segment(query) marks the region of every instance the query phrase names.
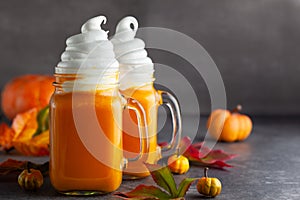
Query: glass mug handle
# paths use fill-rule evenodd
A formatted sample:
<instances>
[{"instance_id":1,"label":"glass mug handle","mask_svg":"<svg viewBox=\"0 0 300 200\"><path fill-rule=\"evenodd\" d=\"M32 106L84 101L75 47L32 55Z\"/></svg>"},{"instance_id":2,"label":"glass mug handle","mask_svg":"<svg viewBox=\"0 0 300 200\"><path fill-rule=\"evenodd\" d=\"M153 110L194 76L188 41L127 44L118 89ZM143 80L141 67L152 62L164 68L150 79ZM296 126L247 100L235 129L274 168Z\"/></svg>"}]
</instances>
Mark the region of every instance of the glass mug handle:
<instances>
[{"instance_id":1,"label":"glass mug handle","mask_svg":"<svg viewBox=\"0 0 300 200\"><path fill-rule=\"evenodd\" d=\"M127 109L135 111L137 118L139 133L139 138L140 142L139 153L136 157L130 158L125 158L124 164L124 168L126 168L127 163L136 161L142 158L144 153L149 151L149 141L147 123L146 118L146 114L144 109L142 105L135 99L127 97L122 96L122 97L126 102L124 108L125 109ZM143 139L147 140L145 141L147 142L143 142Z\"/></svg>"},{"instance_id":2,"label":"glass mug handle","mask_svg":"<svg viewBox=\"0 0 300 200\"><path fill-rule=\"evenodd\" d=\"M169 108L171 115L173 129L172 132L171 139L167 144L162 146L161 148L162 153L162 157L167 157L177 152L180 142L182 130L182 123L180 109L179 104L175 97L171 94L168 92L160 90L157 91L160 97L160 105L165 105Z\"/></svg>"}]
</instances>

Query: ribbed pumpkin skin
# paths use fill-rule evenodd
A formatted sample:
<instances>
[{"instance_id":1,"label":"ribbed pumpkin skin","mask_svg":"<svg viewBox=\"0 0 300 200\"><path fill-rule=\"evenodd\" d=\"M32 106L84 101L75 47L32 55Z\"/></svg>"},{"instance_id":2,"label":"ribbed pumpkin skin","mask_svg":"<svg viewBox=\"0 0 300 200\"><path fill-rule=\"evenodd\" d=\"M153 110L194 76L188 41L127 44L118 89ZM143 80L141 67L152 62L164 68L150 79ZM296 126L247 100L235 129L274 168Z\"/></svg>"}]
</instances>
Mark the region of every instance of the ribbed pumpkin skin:
<instances>
[{"instance_id":1,"label":"ribbed pumpkin skin","mask_svg":"<svg viewBox=\"0 0 300 200\"><path fill-rule=\"evenodd\" d=\"M213 111L208 120L207 125L208 131L212 137L220 141L230 142L239 141L245 140L250 134L252 129L252 122L250 118L246 115L241 114L235 111L236 112L231 112L227 110L223 110L219 109L214 111Z\"/></svg>"},{"instance_id":2,"label":"ribbed pumpkin skin","mask_svg":"<svg viewBox=\"0 0 300 200\"><path fill-rule=\"evenodd\" d=\"M18 180L18 182L21 188L22 188L25 190L36 190L40 188L42 186L43 182L43 176L39 170L32 169L31 168L29 173L27 169L26 169L19 175Z\"/></svg>"},{"instance_id":3,"label":"ribbed pumpkin skin","mask_svg":"<svg viewBox=\"0 0 300 200\"><path fill-rule=\"evenodd\" d=\"M168 166L171 171L172 172L178 174L182 174L186 173L189 169L189 162L187 158L183 156L180 156L174 155L170 157L169 156L168 162Z\"/></svg>"},{"instance_id":4,"label":"ribbed pumpkin skin","mask_svg":"<svg viewBox=\"0 0 300 200\"><path fill-rule=\"evenodd\" d=\"M54 87L51 85L54 81L54 77L45 75L23 75L13 79L6 84L2 92L2 101L1 103L2 109L7 118L12 119L19 113L21 113L36 107L39 110L43 108L48 105L52 94L54 91Z\"/></svg>"},{"instance_id":5,"label":"ribbed pumpkin skin","mask_svg":"<svg viewBox=\"0 0 300 200\"><path fill-rule=\"evenodd\" d=\"M213 178L203 177L198 181L197 185L197 189L199 193L209 197L214 197L220 194L221 192L222 186L220 181L216 178Z\"/></svg>"}]
</instances>

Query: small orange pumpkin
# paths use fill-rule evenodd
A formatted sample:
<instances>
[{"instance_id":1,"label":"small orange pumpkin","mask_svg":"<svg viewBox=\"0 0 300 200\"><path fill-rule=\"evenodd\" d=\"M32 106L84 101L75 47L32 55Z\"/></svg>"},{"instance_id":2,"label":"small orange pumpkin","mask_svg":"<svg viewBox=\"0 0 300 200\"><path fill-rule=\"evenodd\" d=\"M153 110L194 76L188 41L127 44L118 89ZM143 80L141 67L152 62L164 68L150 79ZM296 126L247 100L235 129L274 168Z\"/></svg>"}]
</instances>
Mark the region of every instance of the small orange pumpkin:
<instances>
[{"instance_id":1,"label":"small orange pumpkin","mask_svg":"<svg viewBox=\"0 0 300 200\"><path fill-rule=\"evenodd\" d=\"M2 92L2 109L4 113L9 119L13 119L18 113L21 113L31 109L32 108L36 108L40 110L50 103L49 102L51 96L54 90L52 84L54 81L54 77L45 75L23 75L13 79L7 83Z\"/></svg>"},{"instance_id":2,"label":"small orange pumpkin","mask_svg":"<svg viewBox=\"0 0 300 200\"><path fill-rule=\"evenodd\" d=\"M170 156L168 160L168 166L171 171L172 172L176 174L182 174L186 173L189 169L189 160L184 156L175 154L175 155Z\"/></svg>"},{"instance_id":3,"label":"small orange pumpkin","mask_svg":"<svg viewBox=\"0 0 300 200\"><path fill-rule=\"evenodd\" d=\"M250 134L252 129L252 122L250 118L246 115L241 114L239 113L243 107L239 104L235 109L231 111L219 109L213 111L208 120L207 125L208 131L212 137L220 141L230 142L239 141L245 140Z\"/></svg>"}]
</instances>

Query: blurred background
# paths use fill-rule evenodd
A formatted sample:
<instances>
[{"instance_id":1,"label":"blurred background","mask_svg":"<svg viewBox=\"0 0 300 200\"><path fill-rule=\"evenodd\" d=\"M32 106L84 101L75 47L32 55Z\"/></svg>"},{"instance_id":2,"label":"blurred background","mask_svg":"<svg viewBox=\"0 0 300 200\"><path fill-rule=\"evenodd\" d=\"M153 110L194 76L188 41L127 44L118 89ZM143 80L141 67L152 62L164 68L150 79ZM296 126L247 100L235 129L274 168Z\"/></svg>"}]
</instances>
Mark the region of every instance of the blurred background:
<instances>
[{"instance_id":1,"label":"blurred background","mask_svg":"<svg viewBox=\"0 0 300 200\"><path fill-rule=\"evenodd\" d=\"M91 0L87 1L79 0L37 0L23 1L15 0L5 1L0 2L0 89L2 89L5 83L17 75L26 74L52 74L55 65L59 62L61 54L65 47L65 41L67 37L79 33L81 25L88 19L97 15L103 14L107 16L108 21L104 28L110 31L110 37L114 32L115 26L120 19L127 15L132 15L137 18L141 27L155 26L173 29L181 32L191 37L197 41L204 47L214 60L222 76L227 94L227 106L231 108L238 104L243 104L245 112L253 116L295 116L300 115L300 63L299 59L300 45L300 0L265 0L253 1L227 0L223 1L215 0L163 0L154 0L150 1L138 0ZM171 66L184 74L191 83L198 98L202 115L207 115L210 111L210 100L207 88L201 76L195 75L191 69L188 62L172 53L150 49L149 53L154 62ZM195 114L194 105L189 103L183 114L188 115ZM183 87L178 89L188 100L189 95ZM164 75L164 79L171 84L172 77Z\"/></svg>"}]
</instances>

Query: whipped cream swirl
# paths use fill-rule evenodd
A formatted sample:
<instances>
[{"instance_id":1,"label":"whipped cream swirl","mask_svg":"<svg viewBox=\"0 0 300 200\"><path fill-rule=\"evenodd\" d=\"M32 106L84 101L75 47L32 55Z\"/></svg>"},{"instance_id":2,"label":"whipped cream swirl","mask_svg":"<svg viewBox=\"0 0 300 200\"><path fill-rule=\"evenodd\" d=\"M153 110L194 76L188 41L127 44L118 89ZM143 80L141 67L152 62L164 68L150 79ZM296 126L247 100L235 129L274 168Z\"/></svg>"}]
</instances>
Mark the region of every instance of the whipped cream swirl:
<instances>
[{"instance_id":1,"label":"whipped cream swirl","mask_svg":"<svg viewBox=\"0 0 300 200\"><path fill-rule=\"evenodd\" d=\"M78 78L74 81L65 81L62 85L65 89L65 91L70 90L74 86L73 90L91 90L101 85L113 84L118 83L118 78L119 66L118 62L115 58L115 55L113 49L113 44L108 39L108 31L102 30L101 25L106 23L106 16L97 16L87 21L81 28L81 33L70 37L66 41L67 46L61 56L61 60L55 68L55 74L59 74L68 75L68 74L77 75Z\"/></svg>"},{"instance_id":2,"label":"whipped cream swirl","mask_svg":"<svg viewBox=\"0 0 300 200\"><path fill-rule=\"evenodd\" d=\"M131 87L135 87L140 86L153 81L154 65L152 61L148 56L147 52L145 49L145 45L144 41L138 38L134 38L138 29L138 23L136 19L131 16L127 16L120 21L117 26L115 35L112 37L111 41L114 46L114 50L116 58L119 62L120 68L120 86L121 90L126 89Z\"/></svg>"}]
</instances>

